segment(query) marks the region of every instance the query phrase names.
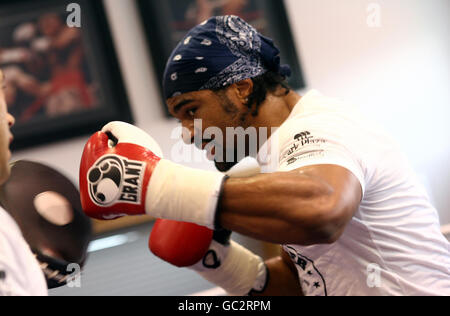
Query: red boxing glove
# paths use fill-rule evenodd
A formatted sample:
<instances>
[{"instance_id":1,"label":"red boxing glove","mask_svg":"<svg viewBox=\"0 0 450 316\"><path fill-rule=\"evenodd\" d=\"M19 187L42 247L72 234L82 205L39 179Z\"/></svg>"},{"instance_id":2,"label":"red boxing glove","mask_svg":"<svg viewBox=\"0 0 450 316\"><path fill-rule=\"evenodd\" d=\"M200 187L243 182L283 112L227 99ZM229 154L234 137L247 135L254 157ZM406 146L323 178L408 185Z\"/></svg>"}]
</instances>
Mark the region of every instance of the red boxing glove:
<instances>
[{"instance_id":1,"label":"red boxing glove","mask_svg":"<svg viewBox=\"0 0 450 316\"><path fill-rule=\"evenodd\" d=\"M151 251L157 256L169 263L181 268L186 267L196 272L210 282L223 288L232 296L245 295L252 291L262 293L266 287L268 279L267 268L263 260L259 257L230 239L231 231L222 230L213 232L209 229L192 224L163 220L157 220L151 234L149 243Z\"/></svg>"},{"instance_id":2,"label":"red boxing glove","mask_svg":"<svg viewBox=\"0 0 450 316\"><path fill-rule=\"evenodd\" d=\"M160 158L144 147L129 143L119 143L114 147L110 147L110 140L107 134L103 132L98 132L92 136L86 145L83 153L80 170L80 191L83 210L89 217L106 220L118 218L127 215L141 215L146 213L145 208L146 190L152 173Z\"/></svg>"},{"instance_id":3,"label":"red boxing glove","mask_svg":"<svg viewBox=\"0 0 450 316\"><path fill-rule=\"evenodd\" d=\"M182 222L194 223L214 229L216 208L225 176L217 172L211 172L188 168L162 158L162 152L158 145L148 134L136 127L122 122L112 122L103 128L102 131L92 136L85 147L81 162L80 173L80 190L83 209L88 216L98 219L113 219L128 215L140 215L147 214L156 218L175 220ZM110 144L112 139L118 144Z\"/></svg>"},{"instance_id":4,"label":"red boxing glove","mask_svg":"<svg viewBox=\"0 0 450 316\"><path fill-rule=\"evenodd\" d=\"M149 246L153 254L165 261L180 268L193 266L203 259L204 255L208 250L213 238L213 231L205 227L199 226L195 224L165 220L157 220L150 235Z\"/></svg>"}]
</instances>

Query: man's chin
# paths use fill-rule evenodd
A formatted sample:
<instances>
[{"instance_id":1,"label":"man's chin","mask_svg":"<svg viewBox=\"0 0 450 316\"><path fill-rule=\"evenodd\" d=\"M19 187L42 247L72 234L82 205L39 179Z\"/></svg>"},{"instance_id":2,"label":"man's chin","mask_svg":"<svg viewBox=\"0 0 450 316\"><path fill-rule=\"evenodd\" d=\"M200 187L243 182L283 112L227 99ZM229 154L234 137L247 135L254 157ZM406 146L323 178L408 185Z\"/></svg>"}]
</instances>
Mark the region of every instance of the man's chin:
<instances>
[{"instance_id":1,"label":"man's chin","mask_svg":"<svg viewBox=\"0 0 450 316\"><path fill-rule=\"evenodd\" d=\"M242 160L248 156L248 154L243 154L239 153L239 155L237 150L232 151L234 152L229 152L223 151L227 154L223 154L226 156L226 159L221 158L220 160L231 160L230 158L233 157L231 163L226 161L224 162L219 162L216 160L218 160L218 156L215 157L214 162L215 165L217 169L221 172L226 172L228 171L236 165Z\"/></svg>"}]
</instances>

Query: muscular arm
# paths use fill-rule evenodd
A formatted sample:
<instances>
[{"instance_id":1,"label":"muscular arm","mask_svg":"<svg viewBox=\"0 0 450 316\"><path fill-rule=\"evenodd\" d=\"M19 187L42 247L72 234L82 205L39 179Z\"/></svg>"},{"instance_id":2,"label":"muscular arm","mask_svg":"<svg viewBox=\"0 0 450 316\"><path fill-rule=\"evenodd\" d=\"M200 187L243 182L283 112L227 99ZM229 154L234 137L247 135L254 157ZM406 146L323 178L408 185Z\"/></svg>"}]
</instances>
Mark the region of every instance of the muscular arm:
<instances>
[{"instance_id":1,"label":"muscular arm","mask_svg":"<svg viewBox=\"0 0 450 316\"><path fill-rule=\"evenodd\" d=\"M283 251L282 255L278 257L265 261L269 271L269 281L267 287L263 293L251 293L251 296L303 296L303 293L301 289L297 271L293 263L287 253Z\"/></svg>"},{"instance_id":2,"label":"muscular arm","mask_svg":"<svg viewBox=\"0 0 450 316\"><path fill-rule=\"evenodd\" d=\"M224 190L219 206L218 220L222 227L257 239L273 243L309 245L335 242L341 235L357 209L362 197L361 186L356 177L347 169L334 165L317 165L299 169L291 172L266 174L244 179L228 179L224 186Z\"/></svg>"}]
</instances>

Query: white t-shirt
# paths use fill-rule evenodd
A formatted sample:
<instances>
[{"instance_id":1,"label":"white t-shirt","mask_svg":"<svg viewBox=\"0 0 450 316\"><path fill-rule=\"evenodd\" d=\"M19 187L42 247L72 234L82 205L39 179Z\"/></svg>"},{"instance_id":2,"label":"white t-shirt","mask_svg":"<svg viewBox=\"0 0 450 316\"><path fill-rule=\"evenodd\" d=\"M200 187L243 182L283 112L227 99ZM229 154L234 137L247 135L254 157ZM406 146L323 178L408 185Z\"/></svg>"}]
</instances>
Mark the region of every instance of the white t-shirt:
<instances>
[{"instance_id":1,"label":"white t-shirt","mask_svg":"<svg viewBox=\"0 0 450 316\"><path fill-rule=\"evenodd\" d=\"M48 296L48 291L44 275L37 261L31 251L28 245L24 239L19 227L13 219L4 209L0 207L0 296Z\"/></svg>"},{"instance_id":2,"label":"white t-shirt","mask_svg":"<svg viewBox=\"0 0 450 316\"><path fill-rule=\"evenodd\" d=\"M303 97L294 109L287 121L276 131L260 151L258 158L265 172L289 171L308 166L322 164L339 165L351 171L361 183L363 198L359 208L340 239L332 245L316 245L312 246L284 245L284 250L289 253L297 268L304 295L357 295L450 295L450 243L441 235L438 213L429 201L427 194L396 143L379 128L360 116L357 111L337 100L325 97L313 90Z\"/></svg>"}]
</instances>

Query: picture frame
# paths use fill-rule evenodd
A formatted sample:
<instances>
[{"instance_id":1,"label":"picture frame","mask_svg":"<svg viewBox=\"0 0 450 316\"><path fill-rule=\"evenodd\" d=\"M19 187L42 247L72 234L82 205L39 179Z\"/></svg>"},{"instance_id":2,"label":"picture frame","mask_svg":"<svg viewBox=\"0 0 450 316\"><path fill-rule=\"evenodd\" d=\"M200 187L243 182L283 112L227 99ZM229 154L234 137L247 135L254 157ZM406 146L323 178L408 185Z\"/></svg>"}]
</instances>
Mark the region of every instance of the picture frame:
<instances>
[{"instance_id":1,"label":"picture frame","mask_svg":"<svg viewBox=\"0 0 450 316\"><path fill-rule=\"evenodd\" d=\"M189 30L210 17L217 15L238 15L251 24L264 35L272 38L281 51L281 64L289 64L293 73L288 82L291 88L297 90L304 88L305 83L300 60L294 41L284 2L283 0L168 0L164 1L156 0L136 0L140 12L160 90L162 103L165 104L162 85L165 66L172 51ZM199 9L200 3L203 7L209 4L212 9L210 11L203 9ZM169 115L166 105L164 106L167 114Z\"/></svg>"},{"instance_id":2,"label":"picture frame","mask_svg":"<svg viewBox=\"0 0 450 316\"><path fill-rule=\"evenodd\" d=\"M11 147L16 150L93 133L110 121L118 120L133 123L132 115L102 1L79 0L75 2L62 0L3 0L0 5L0 66L5 76L5 96L9 111L15 118L15 124L12 130L14 141Z\"/></svg>"}]
</instances>

